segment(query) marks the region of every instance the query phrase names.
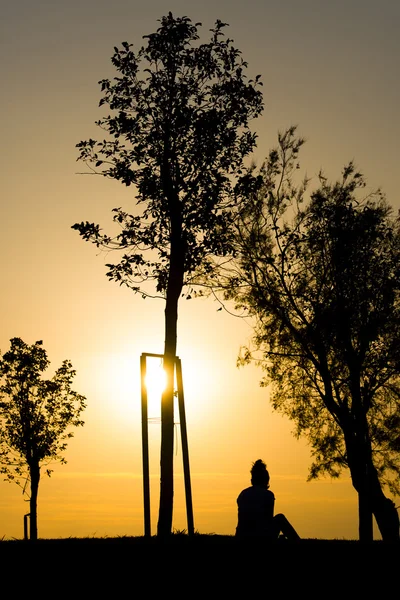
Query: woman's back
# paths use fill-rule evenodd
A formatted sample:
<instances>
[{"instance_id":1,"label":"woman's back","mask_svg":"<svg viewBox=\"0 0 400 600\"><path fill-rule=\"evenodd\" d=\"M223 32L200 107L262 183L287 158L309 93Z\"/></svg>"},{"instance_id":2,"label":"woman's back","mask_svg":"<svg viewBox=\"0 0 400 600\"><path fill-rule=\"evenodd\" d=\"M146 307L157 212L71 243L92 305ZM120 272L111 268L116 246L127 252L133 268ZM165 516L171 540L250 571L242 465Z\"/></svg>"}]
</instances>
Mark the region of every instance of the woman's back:
<instances>
[{"instance_id":1,"label":"woman's back","mask_svg":"<svg viewBox=\"0 0 400 600\"><path fill-rule=\"evenodd\" d=\"M271 533L271 526L274 513L274 494L263 486L258 485L254 485L243 490L239 495L237 499L238 511L238 522L236 530L236 535L240 537L267 536Z\"/></svg>"}]
</instances>

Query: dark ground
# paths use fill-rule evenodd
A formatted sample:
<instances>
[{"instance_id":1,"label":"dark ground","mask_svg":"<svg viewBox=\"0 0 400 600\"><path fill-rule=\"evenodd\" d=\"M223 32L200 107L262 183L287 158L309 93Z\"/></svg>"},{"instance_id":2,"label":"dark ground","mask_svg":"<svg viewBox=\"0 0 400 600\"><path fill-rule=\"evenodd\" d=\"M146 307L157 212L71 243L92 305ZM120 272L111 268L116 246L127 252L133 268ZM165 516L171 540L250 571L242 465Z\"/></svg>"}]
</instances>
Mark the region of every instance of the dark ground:
<instances>
[{"instance_id":1,"label":"dark ground","mask_svg":"<svg viewBox=\"0 0 400 600\"><path fill-rule=\"evenodd\" d=\"M20 540L0 541L0 567L4 581L12 581L17 599L34 586L42 598L114 598L161 595L176 598L217 598L278 595L285 599L293 595L313 597L356 594L364 593L368 599L377 595L381 598L387 593L398 594L400 567L400 545L392 545L377 541L370 544L362 544L358 541L305 539L298 542L279 541L268 546L241 544L232 536L196 534L192 536L176 534L167 539L136 537L41 540L34 542Z\"/></svg>"}]
</instances>

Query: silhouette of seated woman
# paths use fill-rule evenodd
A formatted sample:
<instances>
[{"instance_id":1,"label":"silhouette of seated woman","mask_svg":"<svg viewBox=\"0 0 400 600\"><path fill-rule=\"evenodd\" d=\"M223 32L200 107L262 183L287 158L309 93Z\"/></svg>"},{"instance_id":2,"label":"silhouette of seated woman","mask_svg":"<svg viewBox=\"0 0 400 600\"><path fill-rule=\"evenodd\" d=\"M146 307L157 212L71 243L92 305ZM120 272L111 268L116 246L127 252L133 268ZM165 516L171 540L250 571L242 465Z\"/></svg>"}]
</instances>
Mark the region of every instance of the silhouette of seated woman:
<instances>
[{"instance_id":1,"label":"silhouette of seated woman","mask_svg":"<svg viewBox=\"0 0 400 600\"><path fill-rule=\"evenodd\" d=\"M283 514L274 514L275 495L269 489L270 476L265 463L260 459L253 463L251 470L251 481L252 485L241 492L237 498L238 512L238 522L236 530L236 537L241 539L254 538L263 538L267 540L273 541L278 539L278 537L283 537L291 541L296 541L301 539L294 528Z\"/></svg>"}]
</instances>

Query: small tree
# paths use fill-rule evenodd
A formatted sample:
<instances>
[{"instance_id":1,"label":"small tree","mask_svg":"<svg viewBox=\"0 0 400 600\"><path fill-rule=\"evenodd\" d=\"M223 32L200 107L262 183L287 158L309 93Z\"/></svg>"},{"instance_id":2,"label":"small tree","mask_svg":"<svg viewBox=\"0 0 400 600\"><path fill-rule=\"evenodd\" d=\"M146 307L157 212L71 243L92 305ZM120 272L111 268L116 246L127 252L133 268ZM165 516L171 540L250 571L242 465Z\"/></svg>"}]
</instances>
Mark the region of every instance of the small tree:
<instances>
[{"instance_id":1,"label":"small tree","mask_svg":"<svg viewBox=\"0 0 400 600\"><path fill-rule=\"evenodd\" d=\"M72 390L71 386L75 373L70 362L66 359L50 380L42 380L42 375L50 363L40 340L30 347L19 338L12 338L9 352L4 353L0 360L0 472L6 475L6 481L14 481L23 488L25 494L28 482L30 486L30 540L36 540L38 536L37 513L37 502L41 468L56 460L65 465L66 461L63 455L67 446L66 441L75 435L68 428L84 425L79 416L86 406L85 397ZM46 468L46 473L49 477L52 469Z\"/></svg>"},{"instance_id":2,"label":"small tree","mask_svg":"<svg viewBox=\"0 0 400 600\"><path fill-rule=\"evenodd\" d=\"M351 163L344 170L342 180L331 185L321 173L319 188L313 192L308 203L304 201L308 180L296 184L294 176L302 140L297 137L295 127L279 136L279 147L273 150L259 173L250 170L241 187L244 204L238 229L236 269L227 274L228 284L226 295L255 318L254 349L247 348L241 358L243 363L257 356L266 374L263 385L272 384L271 405L295 422L297 436L305 435L311 444L313 460L310 472L310 479L325 473L337 478L343 468L348 468L359 499L359 532L361 541L372 541L372 513L376 518L383 540L399 540L399 522L394 502L384 494L383 488L399 496L400 454L400 222L379 190L362 197L365 181Z\"/></svg>"},{"instance_id":3,"label":"small tree","mask_svg":"<svg viewBox=\"0 0 400 600\"><path fill-rule=\"evenodd\" d=\"M184 286L188 286L187 299L193 294L193 278L209 266L207 258L213 255L223 257L231 254L232 228L234 209L232 188L243 167L243 160L254 149L256 136L249 129L249 120L258 116L263 108L259 79L247 80L245 72L247 66L240 53L223 34L224 23L217 20L209 43L199 44L198 26L187 17L175 18L169 12L155 33L145 36L147 45L134 52L131 44L124 42L121 49L116 48L111 61L120 74L113 82L107 79L100 82L103 95L99 105L108 104L112 114L96 123L110 136L104 141L87 140L79 143L80 159L88 165L92 172L137 187L136 208L131 214L119 208L114 209L114 221L122 230L114 237L103 234L97 224L86 222L74 225L82 237L104 249L122 251L120 263L108 264L107 277L145 296L156 294L165 299L164 365L167 379L161 410L161 479L158 535L171 534L173 509L173 432L174 366L177 344L178 302ZM154 291L148 284L155 282Z\"/></svg>"}]
</instances>

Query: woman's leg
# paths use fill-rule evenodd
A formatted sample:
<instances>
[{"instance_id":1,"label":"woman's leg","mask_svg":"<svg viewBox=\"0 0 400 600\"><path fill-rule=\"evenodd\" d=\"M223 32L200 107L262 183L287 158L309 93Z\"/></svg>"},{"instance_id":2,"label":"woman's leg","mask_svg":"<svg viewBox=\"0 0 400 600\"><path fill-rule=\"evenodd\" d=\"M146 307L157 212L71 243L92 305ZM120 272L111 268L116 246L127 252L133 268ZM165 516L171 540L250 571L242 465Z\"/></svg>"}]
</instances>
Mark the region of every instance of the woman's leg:
<instances>
[{"instance_id":1,"label":"woman's leg","mask_svg":"<svg viewBox=\"0 0 400 600\"><path fill-rule=\"evenodd\" d=\"M296 541L301 539L294 528L283 514L279 513L273 517L273 529L277 532L277 536L281 533L289 540Z\"/></svg>"}]
</instances>

